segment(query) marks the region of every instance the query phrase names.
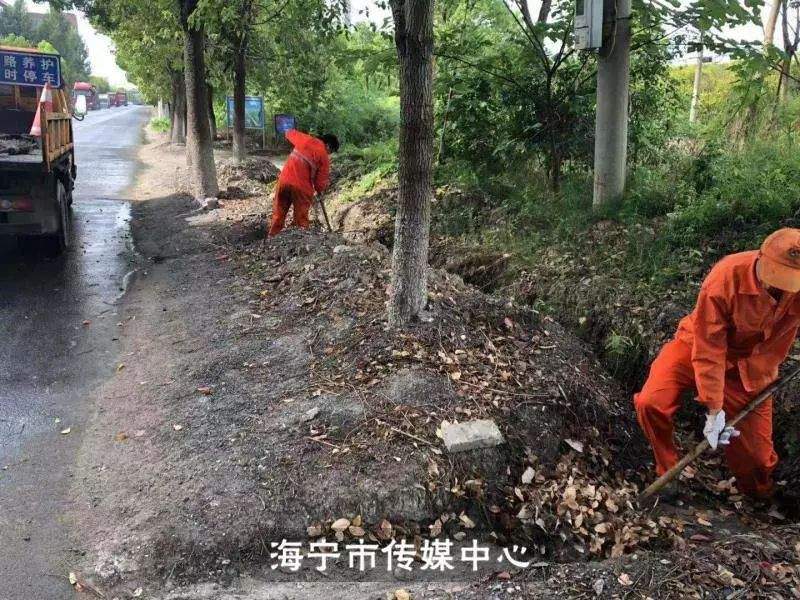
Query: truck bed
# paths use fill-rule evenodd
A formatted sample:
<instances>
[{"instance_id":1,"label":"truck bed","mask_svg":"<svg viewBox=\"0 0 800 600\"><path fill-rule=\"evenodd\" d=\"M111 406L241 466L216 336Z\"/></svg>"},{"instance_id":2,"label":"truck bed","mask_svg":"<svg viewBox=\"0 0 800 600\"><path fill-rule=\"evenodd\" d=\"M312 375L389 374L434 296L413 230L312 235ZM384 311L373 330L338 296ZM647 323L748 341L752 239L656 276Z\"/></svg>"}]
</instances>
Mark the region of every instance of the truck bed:
<instances>
[{"instance_id":1,"label":"truck bed","mask_svg":"<svg viewBox=\"0 0 800 600\"><path fill-rule=\"evenodd\" d=\"M36 150L27 154L11 154L0 152L0 170L43 170L43 158L41 150L37 148Z\"/></svg>"}]
</instances>

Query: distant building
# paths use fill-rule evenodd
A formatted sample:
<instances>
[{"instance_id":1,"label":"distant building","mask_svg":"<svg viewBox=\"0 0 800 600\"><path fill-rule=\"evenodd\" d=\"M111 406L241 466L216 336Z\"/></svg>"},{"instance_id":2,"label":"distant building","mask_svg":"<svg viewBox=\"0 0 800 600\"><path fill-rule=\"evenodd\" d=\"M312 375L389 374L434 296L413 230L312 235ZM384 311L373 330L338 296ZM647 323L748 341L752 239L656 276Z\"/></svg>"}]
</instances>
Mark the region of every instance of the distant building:
<instances>
[{"instance_id":1,"label":"distant building","mask_svg":"<svg viewBox=\"0 0 800 600\"><path fill-rule=\"evenodd\" d=\"M62 15L71 28L78 30L78 23L76 14L64 12ZM36 13L30 12L28 13L31 18L34 27L38 27L46 17L48 13ZM0 0L0 2L4 2L4 0Z\"/></svg>"}]
</instances>

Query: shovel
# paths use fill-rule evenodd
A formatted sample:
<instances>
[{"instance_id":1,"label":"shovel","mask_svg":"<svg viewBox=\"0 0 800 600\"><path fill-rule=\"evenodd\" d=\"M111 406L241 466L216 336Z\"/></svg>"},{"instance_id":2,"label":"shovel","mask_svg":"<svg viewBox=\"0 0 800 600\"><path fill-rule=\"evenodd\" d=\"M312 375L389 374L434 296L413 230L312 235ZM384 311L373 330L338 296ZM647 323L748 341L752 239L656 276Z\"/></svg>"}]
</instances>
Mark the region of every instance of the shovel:
<instances>
[{"instance_id":1,"label":"shovel","mask_svg":"<svg viewBox=\"0 0 800 600\"><path fill-rule=\"evenodd\" d=\"M323 198L322 194L317 194L317 198L322 210L323 216L329 232L333 232L328 216L325 204Z\"/></svg>"},{"instance_id":2,"label":"shovel","mask_svg":"<svg viewBox=\"0 0 800 600\"><path fill-rule=\"evenodd\" d=\"M704 439L691 451L687 454L675 465L644 490L639 497L640 501L645 500L662 489L667 484L678 476L684 467L693 462L710 447L708 440ZM764 390L730 421L725 425L734 427L768 398L797 376L800 372L800 366L797 366L783 377L779 379Z\"/></svg>"}]
</instances>

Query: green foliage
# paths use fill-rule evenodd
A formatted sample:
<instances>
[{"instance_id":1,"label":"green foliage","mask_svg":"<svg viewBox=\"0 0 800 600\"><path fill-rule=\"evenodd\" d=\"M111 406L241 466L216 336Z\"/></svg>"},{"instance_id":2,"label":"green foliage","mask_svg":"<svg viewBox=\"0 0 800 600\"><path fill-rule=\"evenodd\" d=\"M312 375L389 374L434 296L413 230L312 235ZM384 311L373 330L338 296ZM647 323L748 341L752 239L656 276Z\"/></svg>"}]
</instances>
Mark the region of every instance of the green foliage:
<instances>
[{"instance_id":1,"label":"green foliage","mask_svg":"<svg viewBox=\"0 0 800 600\"><path fill-rule=\"evenodd\" d=\"M170 122L169 118L159 117L154 117L150 122L150 126L154 131L163 133L170 130Z\"/></svg>"},{"instance_id":2,"label":"green foliage","mask_svg":"<svg viewBox=\"0 0 800 600\"><path fill-rule=\"evenodd\" d=\"M26 40L33 40L38 37L33 21L28 12L25 0L15 0L14 3L0 10L0 36L6 37L10 35L17 36Z\"/></svg>"},{"instance_id":3,"label":"green foliage","mask_svg":"<svg viewBox=\"0 0 800 600\"><path fill-rule=\"evenodd\" d=\"M773 141L755 141L744 148L722 154L709 167L709 185L696 197L677 198L675 209L669 216L666 238L676 246L699 246L713 239L724 239L733 250L751 247L777 227L789 224L796 227L798 221L795 215L800 208L800 180L796 177L800 164L796 135L787 135Z\"/></svg>"},{"instance_id":4,"label":"green foliage","mask_svg":"<svg viewBox=\"0 0 800 600\"><path fill-rule=\"evenodd\" d=\"M93 75L89 77L89 82L97 88L98 93L106 93L112 90L110 84L106 78L99 76Z\"/></svg>"},{"instance_id":5,"label":"green foliage","mask_svg":"<svg viewBox=\"0 0 800 600\"><path fill-rule=\"evenodd\" d=\"M13 47L24 48L31 48L35 46L35 45L27 39L19 35L12 33L3 35L0 39L0 45Z\"/></svg>"}]
</instances>

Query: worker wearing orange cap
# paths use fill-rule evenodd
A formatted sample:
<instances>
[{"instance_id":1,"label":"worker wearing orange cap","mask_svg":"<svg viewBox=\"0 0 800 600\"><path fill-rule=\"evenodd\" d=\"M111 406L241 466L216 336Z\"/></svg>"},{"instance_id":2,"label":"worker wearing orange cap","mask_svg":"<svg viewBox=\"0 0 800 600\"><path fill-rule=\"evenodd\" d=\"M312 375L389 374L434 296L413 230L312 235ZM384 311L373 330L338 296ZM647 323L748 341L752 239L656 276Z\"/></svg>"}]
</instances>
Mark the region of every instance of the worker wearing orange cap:
<instances>
[{"instance_id":1,"label":"worker wearing orange cap","mask_svg":"<svg viewBox=\"0 0 800 600\"><path fill-rule=\"evenodd\" d=\"M712 448L722 445L740 491L753 497L768 498L773 491L772 473L778 461L772 442L772 398L768 399L740 422L738 431L726 425L726 420L735 416L760 392L777 379L779 366L789 353L800 326L800 240L800 229L784 228L768 236L758 251L749 251L726 256L714 266L702 285L694 311L680 322L675 338L664 346L652 365L649 376L640 393L633 397L639 422L654 451L657 472L660 476L677 463L679 457L673 439L673 416L680 406L680 395L684 390L695 389L698 401L708 410L704 433Z\"/></svg>"},{"instance_id":2,"label":"worker wearing orange cap","mask_svg":"<svg viewBox=\"0 0 800 600\"><path fill-rule=\"evenodd\" d=\"M289 208L293 208L293 224L302 228L309 228L309 213L315 193L322 193L329 184L330 163L329 154L339 150L339 141L334 135L326 134L318 138L293 129L286 132L286 138L293 146L293 150L280 173L273 202L273 210L269 235L273 236L280 232L284 227Z\"/></svg>"}]
</instances>

